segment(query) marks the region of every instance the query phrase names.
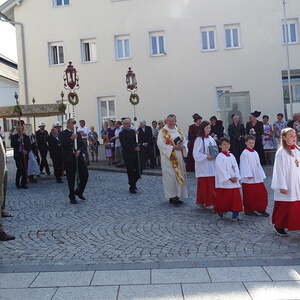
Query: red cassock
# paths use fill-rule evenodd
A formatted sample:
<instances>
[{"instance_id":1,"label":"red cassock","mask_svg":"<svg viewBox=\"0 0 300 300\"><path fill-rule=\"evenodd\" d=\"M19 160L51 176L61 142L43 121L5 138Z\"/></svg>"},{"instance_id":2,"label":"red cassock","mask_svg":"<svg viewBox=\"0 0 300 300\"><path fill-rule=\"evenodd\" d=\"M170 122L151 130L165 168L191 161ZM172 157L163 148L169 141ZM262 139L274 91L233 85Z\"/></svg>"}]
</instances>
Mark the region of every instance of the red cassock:
<instances>
[{"instance_id":1,"label":"red cassock","mask_svg":"<svg viewBox=\"0 0 300 300\"><path fill-rule=\"evenodd\" d=\"M243 205L240 190L239 188L226 189L224 188L217 188L216 191L216 196L215 211L218 213L226 213L224 212L234 211L238 212L243 211Z\"/></svg>"},{"instance_id":2,"label":"red cassock","mask_svg":"<svg viewBox=\"0 0 300 300\"><path fill-rule=\"evenodd\" d=\"M275 228L292 230L300 230L300 201L275 201L272 218L272 223L274 224Z\"/></svg>"},{"instance_id":3,"label":"red cassock","mask_svg":"<svg viewBox=\"0 0 300 300\"><path fill-rule=\"evenodd\" d=\"M210 206L215 206L216 196L215 181L215 177L213 176L211 177L199 177L197 180L197 196L196 203L202 204L207 207Z\"/></svg>"},{"instance_id":4,"label":"red cassock","mask_svg":"<svg viewBox=\"0 0 300 300\"><path fill-rule=\"evenodd\" d=\"M268 194L266 189L264 183L254 183L252 184L244 183L242 184L243 194L243 199L244 209L246 212L259 211L265 211L267 207L268 203Z\"/></svg>"}]
</instances>

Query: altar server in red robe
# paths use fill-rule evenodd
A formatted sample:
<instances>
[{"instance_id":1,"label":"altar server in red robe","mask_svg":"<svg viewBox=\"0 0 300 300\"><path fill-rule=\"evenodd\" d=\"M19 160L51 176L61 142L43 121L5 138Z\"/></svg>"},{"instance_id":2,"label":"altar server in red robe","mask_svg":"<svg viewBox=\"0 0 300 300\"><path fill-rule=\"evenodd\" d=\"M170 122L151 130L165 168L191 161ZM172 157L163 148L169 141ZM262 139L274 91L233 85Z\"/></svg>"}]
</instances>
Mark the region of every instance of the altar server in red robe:
<instances>
[{"instance_id":1,"label":"altar server in red robe","mask_svg":"<svg viewBox=\"0 0 300 300\"><path fill-rule=\"evenodd\" d=\"M281 145L276 154L273 172L273 177L271 186L274 191L274 198L275 202L273 211L272 222L274 224L274 228L277 234L284 237L288 235L286 229L290 231L296 230L300 230L300 149L297 145L297 136L295 130L291 128L284 128L281 133Z\"/></svg>"},{"instance_id":2,"label":"altar server in red robe","mask_svg":"<svg viewBox=\"0 0 300 300\"><path fill-rule=\"evenodd\" d=\"M232 221L239 221L239 212L243 211L243 205L241 197L240 188L241 187L239 182L240 176L239 169L235 157L229 152L230 146L230 141L226 138L220 138L220 146L222 151L217 156L215 165L216 169L216 174L215 178L216 182L216 199L215 210L219 215L222 219L224 213L231 211L232 213Z\"/></svg>"},{"instance_id":3,"label":"altar server in red robe","mask_svg":"<svg viewBox=\"0 0 300 300\"><path fill-rule=\"evenodd\" d=\"M250 135L246 137L245 141L246 145L246 149L244 149L240 157L240 173L242 185L243 193L243 200L245 215L255 216L260 215L266 217L270 216L266 211L268 204L268 194L266 188L264 184L264 180L266 177L265 173L261 165L260 160L258 153L254 150L255 144L255 137Z\"/></svg>"},{"instance_id":4,"label":"altar server in red robe","mask_svg":"<svg viewBox=\"0 0 300 300\"><path fill-rule=\"evenodd\" d=\"M212 209L214 206L216 197L215 184L215 158L210 152L210 147L217 147L216 141L210 136L211 127L209 121L203 121L199 128L199 136L196 138L193 150L193 155L195 162L195 175L197 179L197 190L196 203L197 207L201 208L205 208Z\"/></svg>"}]
</instances>

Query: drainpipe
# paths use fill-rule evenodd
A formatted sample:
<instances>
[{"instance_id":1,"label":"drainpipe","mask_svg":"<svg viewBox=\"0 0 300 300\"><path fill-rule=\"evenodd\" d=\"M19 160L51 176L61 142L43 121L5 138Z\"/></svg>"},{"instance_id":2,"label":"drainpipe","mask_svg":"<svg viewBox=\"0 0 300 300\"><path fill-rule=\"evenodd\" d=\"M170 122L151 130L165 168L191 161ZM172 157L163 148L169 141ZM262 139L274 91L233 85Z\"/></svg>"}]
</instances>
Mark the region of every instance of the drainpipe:
<instances>
[{"instance_id":1,"label":"drainpipe","mask_svg":"<svg viewBox=\"0 0 300 300\"><path fill-rule=\"evenodd\" d=\"M11 24L15 26L16 25L20 26L21 34L21 47L23 62L22 61L23 69L24 88L25 92L25 104L28 105L29 105L28 89L27 72L26 56L25 47L24 28L24 27L23 23L14 21L9 18L4 14L0 12L0 21L6 22Z\"/></svg>"}]
</instances>

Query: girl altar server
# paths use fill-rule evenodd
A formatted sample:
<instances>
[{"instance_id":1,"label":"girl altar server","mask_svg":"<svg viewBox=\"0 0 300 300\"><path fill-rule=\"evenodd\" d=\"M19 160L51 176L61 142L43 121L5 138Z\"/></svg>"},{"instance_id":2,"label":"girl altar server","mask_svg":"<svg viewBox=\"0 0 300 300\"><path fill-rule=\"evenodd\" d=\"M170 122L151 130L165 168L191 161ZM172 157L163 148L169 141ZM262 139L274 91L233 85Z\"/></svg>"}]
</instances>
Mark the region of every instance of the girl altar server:
<instances>
[{"instance_id":1,"label":"girl altar server","mask_svg":"<svg viewBox=\"0 0 300 300\"><path fill-rule=\"evenodd\" d=\"M297 145L297 135L295 130L291 128L286 128L282 130L281 137L281 145L276 154L273 172L273 177L271 186L274 191L274 198L275 202L273 211L272 222L274 224L274 228L277 234L284 237L288 235L286 229L291 231L294 230L300 230L300 149Z\"/></svg>"},{"instance_id":2,"label":"girl altar server","mask_svg":"<svg viewBox=\"0 0 300 300\"><path fill-rule=\"evenodd\" d=\"M266 177L265 173L261 165L260 160L258 153L254 150L255 142L255 136L246 136L245 142L247 147L243 151L240 158L240 173L242 185L243 195L243 201L245 214L253 216L261 215L268 218L269 214L265 211L268 205L268 194L266 188L264 184L264 180Z\"/></svg>"},{"instance_id":3,"label":"girl altar server","mask_svg":"<svg viewBox=\"0 0 300 300\"><path fill-rule=\"evenodd\" d=\"M231 211L232 213L232 221L239 221L239 212L243 211L243 205L241 197L240 188L241 187L239 181L240 177L239 170L235 157L229 152L230 146L230 141L226 138L220 138L220 147L222 151L217 156L215 165L216 169L216 174L215 178L216 182L216 199L215 210L219 215L222 219L224 213Z\"/></svg>"},{"instance_id":4,"label":"girl altar server","mask_svg":"<svg viewBox=\"0 0 300 300\"><path fill-rule=\"evenodd\" d=\"M193 155L195 162L195 173L197 180L197 187L196 204L200 209L201 207L210 209L214 206L216 197L215 184L215 161L216 155L212 153L213 148L218 149L216 142L210 135L211 127L209 121L203 121L199 127L198 136L195 141L193 151Z\"/></svg>"}]
</instances>

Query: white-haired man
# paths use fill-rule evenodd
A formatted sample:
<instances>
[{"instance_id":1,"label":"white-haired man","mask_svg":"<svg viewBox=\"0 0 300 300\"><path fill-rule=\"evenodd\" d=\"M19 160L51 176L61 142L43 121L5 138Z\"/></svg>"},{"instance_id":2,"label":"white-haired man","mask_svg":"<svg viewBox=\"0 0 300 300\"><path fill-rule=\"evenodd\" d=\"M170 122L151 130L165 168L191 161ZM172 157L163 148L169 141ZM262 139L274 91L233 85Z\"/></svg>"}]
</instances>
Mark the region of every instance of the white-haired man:
<instances>
[{"instance_id":1,"label":"white-haired man","mask_svg":"<svg viewBox=\"0 0 300 300\"><path fill-rule=\"evenodd\" d=\"M186 172L184 160L188 153L187 142L182 131L177 128L176 123L176 115L170 114L166 120L166 124L163 128L159 133L157 143L160 151L161 157L162 177L165 195L166 198L169 199L170 204L179 205L177 204L182 204L182 200L180 200L188 197L186 177Z\"/></svg>"}]
</instances>

